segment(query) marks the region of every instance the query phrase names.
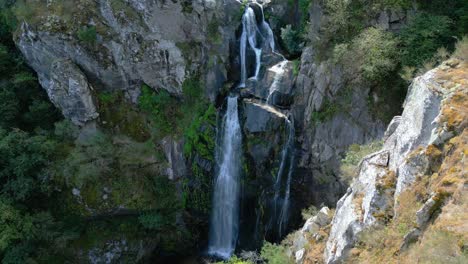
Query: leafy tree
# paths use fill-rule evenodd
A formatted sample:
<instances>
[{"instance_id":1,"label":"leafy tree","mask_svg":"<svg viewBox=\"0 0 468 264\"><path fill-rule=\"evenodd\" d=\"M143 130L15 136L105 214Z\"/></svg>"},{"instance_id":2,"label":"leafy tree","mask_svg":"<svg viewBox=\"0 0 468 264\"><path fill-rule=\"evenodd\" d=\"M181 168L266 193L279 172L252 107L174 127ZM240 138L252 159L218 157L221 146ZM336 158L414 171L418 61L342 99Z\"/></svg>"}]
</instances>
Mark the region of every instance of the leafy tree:
<instances>
[{"instance_id":1,"label":"leafy tree","mask_svg":"<svg viewBox=\"0 0 468 264\"><path fill-rule=\"evenodd\" d=\"M437 16L426 13L423 13L416 16L405 29L402 30L400 36L403 48L402 56L401 57L403 65L410 66L419 66L425 61L431 59L438 49L447 45L452 42L452 33L451 29L452 21L448 16Z\"/></svg>"},{"instance_id":2,"label":"leafy tree","mask_svg":"<svg viewBox=\"0 0 468 264\"><path fill-rule=\"evenodd\" d=\"M355 71L354 74L360 76L369 81L378 82L395 71L398 64L398 51L397 47L398 43L397 39L390 33L388 33L380 29L371 27L365 30L360 34L354 38L350 44L342 44L335 46L334 55L334 60L343 64L348 71Z\"/></svg>"},{"instance_id":3,"label":"leafy tree","mask_svg":"<svg viewBox=\"0 0 468 264\"><path fill-rule=\"evenodd\" d=\"M9 132L0 129L0 155L2 158L0 161L0 197L6 197L18 201L24 201L41 192L48 187L48 182L47 175L44 170L54 156L54 152L57 145L55 142L48 139L44 136L31 136L26 132L18 130L13 130Z\"/></svg>"}]
</instances>

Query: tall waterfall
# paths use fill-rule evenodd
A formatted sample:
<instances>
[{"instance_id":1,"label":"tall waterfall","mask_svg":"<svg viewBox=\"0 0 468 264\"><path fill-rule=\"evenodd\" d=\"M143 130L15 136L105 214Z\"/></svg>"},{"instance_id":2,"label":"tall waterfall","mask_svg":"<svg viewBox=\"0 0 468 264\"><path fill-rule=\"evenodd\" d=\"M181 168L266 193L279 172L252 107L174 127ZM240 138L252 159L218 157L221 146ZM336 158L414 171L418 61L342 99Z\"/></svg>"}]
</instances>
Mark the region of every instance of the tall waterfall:
<instances>
[{"instance_id":1,"label":"tall waterfall","mask_svg":"<svg viewBox=\"0 0 468 264\"><path fill-rule=\"evenodd\" d=\"M238 97L229 97L227 107L226 113L223 120L221 146L219 154L219 160L221 163L214 187L213 204L213 209L211 219L210 233L208 249L208 254L228 259L235 249L238 235L239 223L239 200L241 157L241 147L242 141L238 113Z\"/></svg>"},{"instance_id":2,"label":"tall waterfall","mask_svg":"<svg viewBox=\"0 0 468 264\"><path fill-rule=\"evenodd\" d=\"M267 42L273 53L275 48L273 32L268 24L264 19L263 8L259 3L262 13L262 21L259 28L258 27L254 10L249 6L247 6L243 15L242 20L242 32L240 42L240 51L241 73L241 79L239 87L245 87L247 76L246 62L247 44L254 51L256 60L255 69L255 75L251 78L257 79L260 72L262 48Z\"/></svg>"},{"instance_id":3,"label":"tall waterfall","mask_svg":"<svg viewBox=\"0 0 468 264\"><path fill-rule=\"evenodd\" d=\"M295 159L294 146L294 139L295 131L293 122L287 119L286 120L286 124L288 128L288 139L282 151L282 154L280 166L276 179L274 187L275 192L274 197L273 203L275 220L276 220L275 224L277 225L278 229L278 236L281 237L286 229L289 215L290 193L290 188L294 166ZM285 172L286 166L288 166L287 176L284 190L281 188L283 180L282 179Z\"/></svg>"}]
</instances>

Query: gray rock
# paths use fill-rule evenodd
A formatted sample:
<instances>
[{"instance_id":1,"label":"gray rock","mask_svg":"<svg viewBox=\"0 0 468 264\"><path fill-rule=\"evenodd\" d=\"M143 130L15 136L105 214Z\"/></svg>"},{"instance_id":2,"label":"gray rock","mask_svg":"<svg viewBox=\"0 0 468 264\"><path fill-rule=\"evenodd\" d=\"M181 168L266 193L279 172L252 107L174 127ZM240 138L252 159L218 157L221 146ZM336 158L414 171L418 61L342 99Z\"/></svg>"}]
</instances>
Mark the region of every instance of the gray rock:
<instances>
[{"instance_id":1,"label":"gray rock","mask_svg":"<svg viewBox=\"0 0 468 264\"><path fill-rule=\"evenodd\" d=\"M330 211L328 207L323 207L316 215L308 219L302 228L294 233L294 238L291 247L287 250L289 254L294 256L296 263L303 263L303 259L305 252L305 246L309 243L309 239L314 239L318 241L322 238L319 233L320 229L324 227L330 223L332 216Z\"/></svg>"},{"instance_id":2,"label":"gray rock","mask_svg":"<svg viewBox=\"0 0 468 264\"><path fill-rule=\"evenodd\" d=\"M434 200L435 195L432 195L416 213L416 222L417 226L421 229L425 228L426 225L430 219L435 210L438 203Z\"/></svg>"},{"instance_id":3,"label":"gray rock","mask_svg":"<svg viewBox=\"0 0 468 264\"><path fill-rule=\"evenodd\" d=\"M287 118L283 113L276 109L268 105L261 103L261 102L248 99L244 99L244 109L245 123L244 127L247 133L252 133L265 132L270 131L274 131L278 129L284 123Z\"/></svg>"},{"instance_id":4,"label":"gray rock","mask_svg":"<svg viewBox=\"0 0 468 264\"><path fill-rule=\"evenodd\" d=\"M394 118L387 130L383 150L365 157L360 166L359 176L353 183L346 194L338 203L326 249L325 258L326 263L339 263L345 260L349 249L353 247L358 235L362 230L378 223L378 219L373 216L384 212L392 203L397 206L396 202L400 193L413 183L417 175L425 175L430 168L430 162L424 152L426 147L437 138L449 139L447 134L442 130L437 118L439 114L441 101L449 92L443 89L436 80L436 74L440 69L436 68L413 81L406 99L402 116ZM429 220L436 204L435 199L430 198L416 214L418 229L408 234L402 246L402 250L417 237ZM377 187L379 178L387 174L387 170L395 173L397 180L394 195L389 197L389 192L379 192ZM415 151L420 147L421 151Z\"/></svg>"},{"instance_id":5,"label":"gray rock","mask_svg":"<svg viewBox=\"0 0 468 264\"><path fill-rule=\"evenodd\" d=\"M51 66L51 77L46 88L47 93L50 99L62 112L64 116L72 121L75 125L79 125L81 126L88 122L97 118L98 114L95 107L91 93L92 89L85 76L78 67L68 60L55 60Z\"/></svg>"},{"instance_id":6,"label":"gray rock","mask_svg":"<svg viewBox=\"0 0 468 264\"><path fill-rule=\"evenodd\" d=\"M357 235L366 227L377 223L378 221L373 214L384 212L387 208L393 204L393 197L389 197L379 191L377 187L377 182L387 175L387 169L381 164L387 164L384 161L388 160L388 152L384 151L365 157L361 163L359 176L337 204L336 213L332 221L332 226L329 238L326 245L325 258L325 263L339 263L344 260L357 239Z\"/></svg>"},{"instance_id":7,"label":"gray rock","mask_svg":"<svg viewBox=\"0 0 468 264\"><path fill-rule=\"evenodd\" d=\"M128 98L136 102L141 84L145 83L156 89L165 89L175 95L182 95L182 83L193 72L198 72L207 87L207 96L214 101L219 88L219 83L225 81L227 72L224 66L228 64L229 44L235 37L234 32L240 23L237 19L240 2L233 0L216 1L210 0L192 1L193 13L184 13L181 1L128 1L129 5L127 12L112 9L110 0L100 0L96 2L97 9L88 20L99 22L104 28L105 36L99 30L95 44L89 45L77 39L75 34L51 28L51 24L29 25L24 22L15 41L31 67L37 72L43 87L48 90L52 62L58 59L69 59L81 68L89 80L105 86L109 90L123 90ZM213 24L219 24L218 32L211 32L209 26ZM216 58L216 63L209 64L210 57ZM219 37L212 36L219 33Z\"/></svg>"},{"instance_id":8,"label":"gray rock","mask_svg":"<svg viewBox=\"0 0 468 264\"><path fill-rule=\"evenodd\" d=\"M443 97L439 91L443 90L435 81L435 75L438 69L435 69L415 79L410 87L404 106L404 110L401 117L400 122L394 133L386 140L384 148L390 150L390 169L397 172L398 178L396 192L397 197L405 187L414 182L415 176L414 169L414 165L405 161L409 153L413 151L418 147L426 147L437 132L438 123L436 122L436 118L439 114L441 101Z\"/></svg>"}]
</instances>

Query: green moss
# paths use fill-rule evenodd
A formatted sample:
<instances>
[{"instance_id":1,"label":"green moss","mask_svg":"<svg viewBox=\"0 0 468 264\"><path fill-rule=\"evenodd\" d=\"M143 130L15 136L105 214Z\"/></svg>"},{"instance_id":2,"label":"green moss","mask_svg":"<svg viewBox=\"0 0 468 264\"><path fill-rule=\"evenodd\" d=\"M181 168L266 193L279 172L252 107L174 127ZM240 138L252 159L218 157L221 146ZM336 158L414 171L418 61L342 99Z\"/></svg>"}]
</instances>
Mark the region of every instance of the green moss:
<instances>
[{"instance_id":1,"label":"green moss","mask_svg":"<svg viewBox=\"0 0 468 264\"><path fill-rule=\"evenodd\" d=\"M331 119L334 115L340 111L339 105L335 103L331 102L327 99L326 98L323 104L322 109L323 110L318 111L314 111L311 116L311 122L314 123L322 123L327 121Z\"/></svg>"},{"instance_id":2,"label":"green moss","mask_svg":"<svg viewBox=\"0 0 468 264\"><path fill-rule=\"evenodd\" d=\"M140 142L144 142L150 138L150 133L146 123L145 117L134 107L134 105L126 101L122 92L100 92L98 95L100 117L102 121L102 126L107 129L116 134L120 134L121 133L134 139Z\"/></svg>"},{"instance_id":3,"label":"green moss","mask_svg":"<svg viewBox=\"0 0 468 264\"><path fill-rule=\"evenodd\" d=\"M208 37L208 41L213 44L220 44L222 41L222 36L219 30L219 26L220 26L219 22L217 18L213 16L208 25L207 30Z\"/></svg>"}]
</instances>

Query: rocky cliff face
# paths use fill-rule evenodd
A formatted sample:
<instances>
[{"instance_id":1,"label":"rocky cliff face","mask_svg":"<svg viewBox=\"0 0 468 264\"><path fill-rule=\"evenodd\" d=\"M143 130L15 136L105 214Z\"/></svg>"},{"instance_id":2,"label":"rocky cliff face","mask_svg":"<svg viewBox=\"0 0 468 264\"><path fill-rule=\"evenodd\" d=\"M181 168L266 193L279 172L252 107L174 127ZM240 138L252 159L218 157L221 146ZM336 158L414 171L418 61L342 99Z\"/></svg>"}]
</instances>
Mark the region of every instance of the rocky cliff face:
<instances>
[{"instance_id":1,"label":"rocky cliff face","mask_svg":"<svg viewBox=\"0 0 468 264\"><path fill-rule=\"evenodd\" d=\"M190 78L198 78L204 86L203 97L216 104L221 115L223 100L229 90L240 94L242 127L244 142L244 178L241 221L246 227L240 237L240 243L254 247L266 237L278 241L285 233L277 232L276 205L272 198L279 192L285 201L286 174L280 181L279 187L275 186L282 163L293 170L291 188L290 229L299 223L299 210L310 204L318 205L322 203L332 206L345 191L345 185L338 180L338 166L342 155L349 145L365 143L384 136L384 124L370 113L367 101L370 91L369 85L353 82L342 67L329 60L320 61L315 45L306 46L299 61L291 62L272 52L262 53L259 80L247 80L246 87L238 90L234 82L238 82L240 69L239 44L243 3L235 0L162 1L79 0L71 13L56 15L53 10L60 2L51 1L45 12L23 22L16 35L16 42L31 67L37 72L41 84L51 99L68 119L81 126L91 123L101 126L125 126L117 122L110 124L100 119L105 113L97 99L102 92L124 94L126 106L137 103L143 83L155 91L167 90L173 97L188 99L183 90L183 83ZM340 202L335 220L330 238L329 259L339 259L355 238L341 238L363 229L356 212L343 209L353 206L354 192L366 193L364 199L367 208L374 207L380 209L366 210L363 220L366 225L375 222L372 212L389 208L387 201L392 199L390 192L382 196L375 187L375 182L388 175L388 170L397 170L405 155L430 138L435 142L444 136L434 138L432 132L423 131L428 122L436 116L440 94L422 89L413 89L409 98L427 98L424 102L407 101L407 109L426 108L424 116L413 116L409 119L395 119L386 134L387 142L385 150L363 161L362 181L350 190ZM210 160L205 153L195 153L193 160L184 156L184 140L173 136L155 139L166 160L165 169L158 168L155 173L164 172L170 179L179 183L189 179L190 169L201 167L205 174L215 171L214 159ZM296 19L286 1L264 1L266 13L275 15L278 21L269 21L275 33L279 33L279 20L290 21ZM300 237L308 237L307 232L323 240L316 229L325 228L331 214L324 209L323 214L310 222ZM319 4L314 2L310 11L313 36L320 37L320 26L325 18ZM397 30L399 24L405 21L406 15L387 12L376 22ZM415 179L410 172L412 167L408 165L397 184L401 190ZM120 119L137 127L146 125L138 117L139 111ZM285 160L282 155L292 136L293 151L287 153L294 158ZM257 5L252 5L259 19L261 11ZM402 143L397 135L403 135L410 144ZM93 257L98 260L103 253L97 250ZM419 124L413 128L407 127L414 122ZM123 241L116 242L121 249ZM196 171L190 176L199 177ZM147 132L141 138L148 139ZM303 249L303 243L296 248Z\"/></svg>"},{"instance_id":2,"label":"rocky cliff face","mask_svg":"<svg viewBox=\"0 0 468 264\"><path fill-rule=\"evenodd\" d=\"M415 79L412 84L405 102L405 107L401 116L395 117L385 133L385 142L382 150L368 156L361 161L359 174L344 196L338 202L325 252L325 263L340 263L350 256L350 251L358 240L362 231L376 225L385 225L390 217L396 219L403 213L399 210L400 204L399 196L410 188L432 176L430 185L424 188L434 189L433 193L419 197L424 204L413 217L416 221L416 226L405 238L402 248L406 248L408 243L414 242L425 229L429 220L437 217L436 211L440 211L446 197L451 197L455 193L466 192L464 185L464 180L458 181L466 177L466 159L463 154L452 166L455 174L450 176L440 166L441 150L445 149L458 137L465 137L466 127L466 101L460 104L468 95L468 91L465 81L461 80L467 76L467 65L465 61L451 60ZM450 186L450 191L440 187L434 187L443 177L454 177L453 182L445 186ZM451 156L442 157L442 165Z\"/></svg>"},{"instance_id":3,"label":"rocky cliff face","mask_svg":"<svg viewBox=\"0 0 468 264\"><path fill-rule=\"evenodd\" d=\"M36 22L25 21L17 34L16 42L30 65L37 71L41 83L45 89L49 89L54 60L68 59L85 73L98 90L123 90L128 98L134 102L139 94L140 85L144 83L155 89L165 89L175 95L182 96L182 84L188 76L199 74L205 78L207 96L213 100L218 90L227 77L224 65L228 63L229 46L234 36L234 31L240 23L237 16L240 8L240 3L236 1L107 1L90 1L82 0L75 3L76 12L72 12L68 18L54 14L54 7L61 3L52 3L45 14L37 14ZM80 30L91 32L88 40L79 35Z\"/></svg>"}]
</instances>

